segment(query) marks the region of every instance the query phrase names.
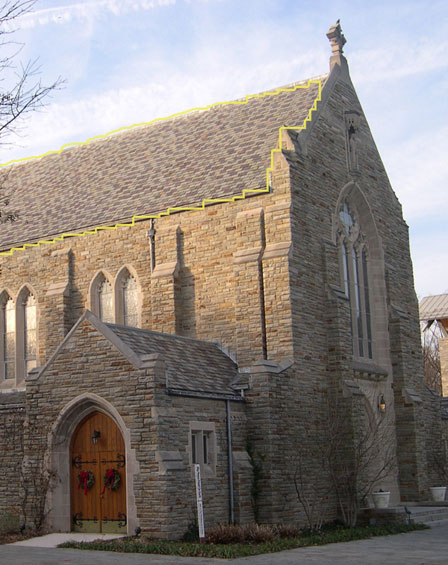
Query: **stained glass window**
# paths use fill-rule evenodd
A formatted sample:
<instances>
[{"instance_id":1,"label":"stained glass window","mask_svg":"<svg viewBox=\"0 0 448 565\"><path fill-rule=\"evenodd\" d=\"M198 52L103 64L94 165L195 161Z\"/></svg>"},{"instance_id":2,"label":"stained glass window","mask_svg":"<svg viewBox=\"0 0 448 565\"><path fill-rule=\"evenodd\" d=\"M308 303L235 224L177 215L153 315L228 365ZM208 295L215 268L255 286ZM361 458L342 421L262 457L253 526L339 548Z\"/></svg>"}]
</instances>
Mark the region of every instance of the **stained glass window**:
<instances>
[{"instance_id":1,"label":"stained glass window","mask_svg":"<svg viewBox=\"0 0 448 565\"><path fill-rule=\"evenodd\" d=\"M36 367L37 351L37 312L36 301L33 295L29 294L26 299L24 307L24 320L25 324L24 331L25 367L26 375L32 368Z\"/></svg>"},{"instance_id":2,"label":"stained glass window","mask_svg":"<svg viewBox=\"0 0 448 565\"><path fill-rule=\"evenodd\" d=\"M365 309L366 323L367 336L368 354L369 358L373 358L372 345L372 340L371 317L370 307L369 290L368 278L367 257L365 248L363 248L362 253L362 268L363 272L364 294Z\"/></svg>"},{"instance_id":3,"label":"stained glass window","mask_svg":"<svg viewBox=\"0 0 448 565\"><path fill-rule=\"evenodd\" d=\"M353 264L353 277L355 305L355 311L357 331L358 343L358 350L360 357L364 357L364 348L363 325L363 314L361 302L361 292L359 275L358 258L358 254L355 248L352 250Z\"/></svg>"},{"instance_id":4,"label":"stained glass window","mask_svg":"<svg viewBox=\"0 0 448 565\"><path fill-rule=\"evenodd\" d=\"M347 203L344 203L343 209L340 211L339 216L343 225L344 225L346 232L347 235L349 235L351 231L351 229L355 222L351 214Z\"/></svg>"},{"instance_id":5,"label":"stained glass window","mask_svg":"<svg viewBox=\"0 0 448 565\"><path fill-rule=\"evenodd\" d=\"M345 294L349 299L350 297L350 289L349 282L350 278L349 274L348 255L348 251L345 242L342 242L342 254L343 268L344 284L344 288Z\"/></svg>"},{"instance_id":6,"label":"stained glass window","mask_svg":"<svg viewBox=\"0 0 448 565\"><path fill-rule=\"evenodd\" d=\"M112 323L114 320L113 310L112 289L111 285L105 278L98 288L99 298L98 302L99 308L99 317L103 322L107 322Z\"/></svg>"},{"instance_id":7,"label":"stained glass window","mask_svg":"<svg viewBox=\"0 0 448 565\"><path fill-rule=\"evenodd\" d=\"M350 302L351 313L350 320L351 333L353 341L353 352L357 357L373 359L372 325L370 305L366 241L357 222L356 214L351 211L348 205L345 201L339 215L339 227L341 258L342 281L345 294Z\"/></svg>"},{"instance_id":8,"label":"stained glass window","mask_svg":"<svg viewBox=\"0 0 448 565\"><path fill-rule=\"evenodd\" d=\"M138 296L138 292L136 280L129 274L124 282L123 289L123 305L124 325L128 326L137 327L138 325L138 304L137 300Z\"/></svg>"},{"instance_id":9,"label":"stained glass window","mask_svg":"<svg viewBox=\"0 0 448 565\"><path fill-rule=\"evenodd\" d=\"M5 308L4 315L4 378L6 379L15 378L15 354L16 350L15 327L15 309L14 304L11 298L9 298L4 307Z\"/></svg>"}]
</instances>

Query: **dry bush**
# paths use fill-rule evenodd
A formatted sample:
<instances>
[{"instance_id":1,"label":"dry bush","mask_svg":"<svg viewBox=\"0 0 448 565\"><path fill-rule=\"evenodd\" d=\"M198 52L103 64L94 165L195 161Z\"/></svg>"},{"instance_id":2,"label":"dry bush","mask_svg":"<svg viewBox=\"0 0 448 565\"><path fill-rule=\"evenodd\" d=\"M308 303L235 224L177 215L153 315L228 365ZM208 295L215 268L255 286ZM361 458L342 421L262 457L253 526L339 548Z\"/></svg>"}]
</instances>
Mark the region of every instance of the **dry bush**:
<instances>
[{"instance_id":1,"label":"dry bush","mask_svg":"<svg viewBox=\"0 0 448 565\"><path fill-rule=\"evenodd\" d=\"M291 524L280 524L275 527L279 538L293 538L297 537L301 534L302 530L298 526Z\"/></svg>"},{"instance_id":2,"label":"dry bush","mask_svg":"<svg viewBox=\"0 0 448 565\"><path fill-rule=\"evenodd\" d=\"M228 525L222 524L209 531L206 537L206 543L218 544L247 543L252 544L263 543L272 541L280 537L278 529L274 526L266 525L259 525L254 523L242 526L240 525Z\"/></svg>"}]
</instances>

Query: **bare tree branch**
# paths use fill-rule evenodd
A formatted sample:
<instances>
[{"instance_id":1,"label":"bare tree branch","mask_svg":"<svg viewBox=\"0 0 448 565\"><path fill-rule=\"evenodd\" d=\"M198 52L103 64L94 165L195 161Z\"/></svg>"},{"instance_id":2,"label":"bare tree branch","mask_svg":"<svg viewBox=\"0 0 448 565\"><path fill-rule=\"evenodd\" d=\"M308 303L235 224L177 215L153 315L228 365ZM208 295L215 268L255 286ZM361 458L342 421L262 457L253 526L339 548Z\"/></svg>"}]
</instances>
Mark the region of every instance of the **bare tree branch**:
<instances>
[{"instance_id":1,"label":"bare tree branch","mask_svg":"<svg viewBox=\"0 0 448 565\"><path fill-rule=\"evenodd\" d=\"M366 410L364 416L365 422L359 422L355 428L347 414L347 407L333 398L326 397L325 402L325 416L321 422L307 427L306 434L310 444L305 447L298 443L291 455L289 463L289 478L294 486L298 501L302 508L311 530L319 530L325 517L325 507L330 497L336 500L343 523L350 527L355 527L360 509L374 489L396 472L396 465L394 427L387 414L375 416L371 420ZM315 473L310 474L310 463L319 468L319 481Z\"/></svg>"},{"instance_id":2,"label":"bare tree branch","mask_svg":"<svg viewBox=\"0 0 448 565\"><path fill-rule=\"evenodd\" d=\"M36 60L23 64L17 61L22 46L8 38L16 31L14 25L20 17L30 12L37 0L5 0L0 5L0 49L2 53L0 57L0 146L10 145L5 138L11 134L18 134L18 130L24 119L31 112L37 110L43 106L51 92L61 87L64 81L59 77L49 85L44 85L38 77L40 70ZM0 181L0 224L16 222L20 216L19 211L14 209L12 189L5 189L6 176L2 174ZM10 45L17 45L17 49L10 52Z\"/></svg>"},{"instance_id":3,"label":"bare tree branch","mask_svg":"<svg viewBox=\"0 0 448 565\"><path fill-rule=\"evenodd\" d=\"M439 338L444 337L441 329L437 320L435 320L430 323L426 323L422 332L422 348L423 358L424 376L425 384L442 397L442 388L441 371L439 347Z\"/></svg>"}]
</instances>

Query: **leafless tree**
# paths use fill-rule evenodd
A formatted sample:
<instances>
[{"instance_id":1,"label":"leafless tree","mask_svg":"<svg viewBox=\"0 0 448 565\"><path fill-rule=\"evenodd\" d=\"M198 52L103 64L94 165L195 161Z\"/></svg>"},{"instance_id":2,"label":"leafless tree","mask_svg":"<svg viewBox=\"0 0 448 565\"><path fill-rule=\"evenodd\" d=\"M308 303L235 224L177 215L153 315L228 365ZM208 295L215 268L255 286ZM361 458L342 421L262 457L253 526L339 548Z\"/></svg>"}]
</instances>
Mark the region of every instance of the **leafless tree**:
<instances>
[{"instance_id":1,"label":"leafless tree","mask_svg":"<svg viewBox=\"0 0 448 565\"><path fill-rule=\"evenodd\" d=\"M387 414L370 416L365 412L362 424L359 428L351 429L347 424L342 407L336 403L329 404L324 456L344 525L355 527L361 506L367 503L368 496L386 480L396 469L396 461L394 431L394 426Z\"/></svg>"},{"instance_id":2,"label":"leafless tree","mask_svg":"<svg viewBox=\"0 0 448 565\"><path fill-rule=\"evenodd\" d=\"M310 450L299 447L295 449L290 459L290 473L298 501L304 512L309 530L315 532L320 531L324 522L326 515L326 503L328 499L330 489L322 486L321 481L318 481L315 475L310 476L309 470L304 463L310 455L319 460L323 453L320 445L316 445L317 449L313 449L311 455Z\"/></svg>"},{"instance_id":3,"label":"leafless tree","mask_svg":"<svg viewBox=\"0 0 448 565\"><path fill-rule=\"evenodd\" d=\"M314 430L308 426L305 434L307 438L307 446L297 447L290 459L290 474L298 500L307 518L308 526L311 530L319 530L326 516L328 503L332 500L336 501L342 520L346 526L352 527L356 525L359 512L362 505L367 503L368 497L376 487L383 486L383 482L396 470L394 428L386 413L377 417L368 416L367 411L361 414L360 420L362 425L353 427L345 402L327 398L324 402L324 417ZM319 473L310 472L311 467L319 468Z\"/></svg>"},{"instance_id":4,"label":"leafless tree","mask_svg":"<svg viewBox=\"0 0 448 565\"><path fill-rule=\"evenodd\" d=\"M55 487L59 479L57 473L51 468L49 452L45 443L41 443L41 450L35 444L31 451L28 446L37 438L46 437L43 433L42 426L35 416L29 415L25 419L21 431L25 447L20 472L21 512L24 525L39 534L44 530L48 515L51 509L48 505L48 495Z\"/></svg>"},{"instance_id":5,"label":"leafless tree","mask_svg":"<svg viewBox=\"0 0 448 565\"><path fill-rule=\"evenodd\" d=\"M61 86L63 82L60 77L48 85L43 85L39 77L39 67L36 60L22 63L18 60L22 46L13 40L15 25L21 17L31 11L37 0L4 0L0 5L0 47L1 51L0 60L0 145L9 145L5 138L12 133L17 133L20 126L27 114L42 107L48 95L53 91ZM0 179L0 224L18 220L19 212L10 208L12 195L4 189L5 180L4 173Z\"/></svg>"},{"instance_id":6,"label":"leafless tree","mask_svg":"<svg viewBox=\"0 0 448 565\"><path fill-rule=\"evenodd\" d=\"M439 338L444 337L443 332L438 323L437 320L431 322L425 323L422 333L422 347L425 384L441 396L442 394L441 367L440 363Z\"/></svg>"},{"instance_id":7,"label":"leafless tree","mask_svg":"<svg viewBox=\"0 0 448 565\"><path fill-rule=\"evenodd\" d=\"M49 491L53 489L57 480L57 473L48 469L43 460L35 457L36 458L25 458L20 471L21 493L21 506L23 523L34 531L39 534L43 531L48 514L50 510L47 506L47 499ZM31 523L27 520L31 517Z\"/></svg>"}]
</instances>

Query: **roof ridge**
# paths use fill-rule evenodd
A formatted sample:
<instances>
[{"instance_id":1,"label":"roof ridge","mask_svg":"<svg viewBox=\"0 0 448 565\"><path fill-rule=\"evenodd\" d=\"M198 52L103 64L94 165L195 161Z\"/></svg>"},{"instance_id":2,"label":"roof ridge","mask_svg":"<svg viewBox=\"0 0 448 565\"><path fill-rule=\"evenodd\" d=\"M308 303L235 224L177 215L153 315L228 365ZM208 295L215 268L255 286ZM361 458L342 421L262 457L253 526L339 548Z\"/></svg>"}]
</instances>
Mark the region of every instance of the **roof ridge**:
<instances>
[{"instance_id":1,"label":"roof ridge","mask_svg":"<svg viewBox=\"0 0 448 565\"><path fill-rule=\"evenodd\" d=\"M207 112L238 103L249 103L262 97L266 94L279 94L283 91L287 91L314 81L324 80L329 77L330 72L283 85L248 94L241 97L221 102L213 102L203 107L190 108L167 116L162 116L156 117L147 122L143 122L121 127L115 130L89 138L83 142L78 142L68 143L64 145L58 150L51 150L41 155L27 157L19 160L14 160L4 164L0 163L0 168L11 166L15 167L26 165L30 162L34 162L56 156L66 152L87 147L100 142L107 142L112 140L119 136L133 133L138 130L151 127L155 127L164 123L182 119L187 119L191 116Z\"/></svg>"},{"instance_id":2,"label":"roof ridge","mask_svg":"<svg viewBox=\"0 0 448 565\"><path fill-rule=\"evenodd\" d=\"M127 331L134 331L145 334L149 333L154 335L158 335L178 339L215 346L218 350L222 352L218 342L209 341L191 337L178 335L160 331L141 328L131 326L127 326L120 324L110 323L108 322L104 324L111 328L113 332L113 327L117 327L123 329Z\"/></svg>"},{"instance_id":3,"label":"roof ridge","mask_svg":"<svg viewBox=\"0 0 448 565\"><path fill-rule=\"evenodd\" d=\"M424 300L428 299L448 296L448 293L444 292L446 293L435 294L426 296L421 299L420 302L421 304Z\"/></svg>"}]
</instances>

